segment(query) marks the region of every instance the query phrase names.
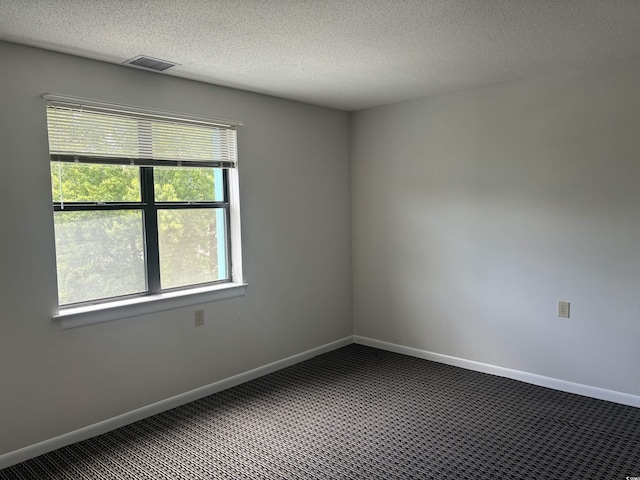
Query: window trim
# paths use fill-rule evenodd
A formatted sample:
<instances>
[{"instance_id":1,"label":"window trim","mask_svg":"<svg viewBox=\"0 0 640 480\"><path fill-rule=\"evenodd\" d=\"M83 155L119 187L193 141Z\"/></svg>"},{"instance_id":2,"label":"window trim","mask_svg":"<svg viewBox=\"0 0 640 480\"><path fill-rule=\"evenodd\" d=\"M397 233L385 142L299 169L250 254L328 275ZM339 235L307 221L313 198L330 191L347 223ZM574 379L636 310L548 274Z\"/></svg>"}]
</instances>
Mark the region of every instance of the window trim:
<instances>
[{"instance_id":1,"label":"window trim","mask_svg":"<svg viewBox=\"0 0 640 480\"><path fill-rule=\"evenodd\" d=\"M230 164L222 163L214 165L198 164L194 166L221 168L225 176L224 187L224 200L226 215L227 277L224 281L204 284L199 284L155 292L148 288L147 292L130 296L109 298L95 302L91 302L61 306L57 304L51 318L59 321L63 329L72 328L196 305L244 295L247 284L243 278L240 212L240 200L238 180L237 155ZM103 108L111 108L152 116L210 124L233 129L244 124L240 122L200 117L178 113L147 109L55 94L46 93L41 96L48 102L57 101ZM147 159L145 164L137 164L141 169L141 185L143 184L142 169L156 163ZM99 163L112 163L120 163L122 159L104 159L93 160ZM188 167L187 162L177 161L178 165ZM54 159L52 154L49 162L69 159ZM159 207L163 208L162 202L157 202ZM142 206L142 212L146 211L146 207ZM128 208L119 204L119 208ZM70 207L69 202L64 207ZM135 209L141 208L136 204Z\"/></svg>"},{"instance_id":2,"label":"window trim","mask_svg":"<svg viewBox=\"0 0 640 480\"><path fill-rule=\"evenodd\" d=\"M216 209L224 210L225 227L228 231L230 206L229 199L228 170L216 167L199 167L203 168L217 168L223 176L222 184L223 188L222 200L200 201L159 201L155 199L154 178L154 168L147 166L136 166L139 170L138 179L140 187L140 200L121 202L53 201L54 212L76 212L119 211L133 210L142 212L142 231L144 240L144 268L147 287L145 291L110 297L106 297L59 305L60 310L100 303L108 303L134 297L155 295L175 290L181 290L199 287L232 282L231 271L231 251L232 247L229 236L225 234L226 263L225 267L226 277L213 281L168 288L161 288L161 277L158 226L158 213L163 210Z\"/></svg>"},{"instance_id":3,"label":"window trim","mask_svg":"<svg viewBox=\"0 0 640 480\"><path fill-rule=\"evenodd\" d=\"M228 216L228 241L230 245L230 282L221 283L176 290L170 290L156 294L149 294L116 299L99 303L62 307L56 306L56 310L52 313L51 318L59 323L62 330L75 328L176 309L193 307L200 304L244 296L249 285L244 279L241 240L240 200L238 180L238 168L227 170Z\"/></svg>"},{"instance_id":4,"label":"window trim","mask_svg":"<svg viewBox=\"0 0 640 480\"><path fill-rule=\"evenodd\" d=\"M182 308L191 307L200 304L212 302L246 295L247 283L228 282L183 290L168 291L158 294L141 296L90 305L85 305L61 308L59 312L52 315L52 319L60 322L60 326L63 330L101 323Z\"/></svg>"}]
</instances>

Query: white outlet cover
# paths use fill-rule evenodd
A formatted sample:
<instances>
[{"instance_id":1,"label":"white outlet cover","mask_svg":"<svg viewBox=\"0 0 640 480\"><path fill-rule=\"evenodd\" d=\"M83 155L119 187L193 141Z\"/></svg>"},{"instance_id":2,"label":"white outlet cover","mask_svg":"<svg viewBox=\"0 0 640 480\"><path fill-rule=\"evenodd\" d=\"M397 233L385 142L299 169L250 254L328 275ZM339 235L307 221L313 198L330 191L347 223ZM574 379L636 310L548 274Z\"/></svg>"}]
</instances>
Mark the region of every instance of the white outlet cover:
<instances>
[{"instance_id":1,"label":"white outlet cover","mask_svg":"<svg viewBox=\"0 0 640 480\"><path fill-rule=\"evenodd\" d=\"M570 302L566 301L559 301L558 304L558 317L565 318L569 318L570 316Z\"/></svg>"},{"instance_id":2,"label":"white outlet cover","mask_svg":"<svg viewBox=\"0 0 640 480\"><path fill-rule=\"evenodd\" d=\"M204 319L205 321L204 314L204 310L196 310L194 313L195 324L196 326L200 326L204 324Z\"/></svg>"}]
</instances>

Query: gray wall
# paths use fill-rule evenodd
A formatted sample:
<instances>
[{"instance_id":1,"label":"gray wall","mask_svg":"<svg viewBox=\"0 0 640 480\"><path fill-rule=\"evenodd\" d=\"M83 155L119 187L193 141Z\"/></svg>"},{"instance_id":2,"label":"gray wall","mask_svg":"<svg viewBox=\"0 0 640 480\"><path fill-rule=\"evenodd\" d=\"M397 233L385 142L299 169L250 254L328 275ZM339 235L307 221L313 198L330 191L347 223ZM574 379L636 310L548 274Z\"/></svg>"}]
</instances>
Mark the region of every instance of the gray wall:
<instances>
[{"instance_id":1,"label":"gray wall","mask_svg":"<svg viewBox=\"0 0 640 480\"><path fill-rule=\"evenodd\" d=\"M592 68L580 69L358 112L351 119L352 217L355 334L396 344L640 396L640 114L640 59ZM571 319L556 318L557 300L571 301Z\"/></svg>"},{"instance_id":2,"label":"gray wall","mask_svg":"<svg viewBox=\"0 0 640 480\"><path fill-rule=\"evenodd\" d=\"M346 113L0 42L0 287L0 455L353 334L640 396L640 293L640 97L637 93L640 59L566 72L354 113L350 124ZM56 306L55 260L43 91L152 108L245 121L239 135L241 201L245 276L249 284L247 296L205 304L206 326L194 328L192 307L63 331L50 317ZM557 300L572 301L572 318L556 318ZM352 311L351 250L353 254L353 326Z\"/></svg>"},{"instance_id":3,"label":"gray wall","mask_svg":"<svg viewBox=\"0 0 640 480\"><path fill-rule=\"evenodd\" d=\"M347 336L352 334L348 137L348 114L341 112L0 42L0 273L0 455L94 423ZM192 307L63 331L50 317L56 306L55 257L46 128L43 91L197 115L235 119L246 123L239 132L240 179L245 279L249 284L246 296L204 305L206 325L195 328Z\"/></svg>"}]
</instances>

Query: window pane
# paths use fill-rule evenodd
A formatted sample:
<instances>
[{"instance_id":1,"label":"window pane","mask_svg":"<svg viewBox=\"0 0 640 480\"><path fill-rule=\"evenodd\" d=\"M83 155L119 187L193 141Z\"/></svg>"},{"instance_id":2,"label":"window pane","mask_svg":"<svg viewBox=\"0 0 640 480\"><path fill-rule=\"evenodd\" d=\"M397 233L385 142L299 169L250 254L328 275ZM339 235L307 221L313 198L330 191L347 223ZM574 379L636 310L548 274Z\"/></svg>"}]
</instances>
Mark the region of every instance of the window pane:
<instances>
[{"instance_id":1,"label":"window pane","mask_svg":"<svg viewBox=\"0 0 640 480\"><path fill-rule=\"evenodd\" d=\"M141 198L140 192L139 167L133 166L118 166L60 162L51 162L52 197L55 202L140 202Z\"/></svg>"},{"instance_id":2,"label":"window pane","mask_svg":"<svg viewBox=\"0 0 640 480\"><path fill-rule=\"evenodd\" d=\"M158 167L154 167L154 178L155 200L161 202L166 202L175 201L179 202L198 201L224 201L224 194L222 186L222 177L223 173L222 169L209 167L203 168Z\"/></svg>"},{"instance_id":3,"label":"window pane","mask_svg":"<svg viewBox=\"0 0 640 480\"><path fill-rule=\"evenodd\" d=\"M107 298L137 293L146 291L146 280L143 244L142 211L136 210L130 211L59 211L54 214L59 301L61 305Z\"/></svg>"},{"instance_id":4,"label":"window pane","mask_svg":"<svg viewBox=\"0 0 640 480\"><path fill-rule=\"evenodd\" d=\"M215 209L189 208L187 209L164 209L158 211L158 225L161 284L163 289L179 287L227 279L226 263L227 253L225 237L225 209Z\"/></svg>"}]
</instances>

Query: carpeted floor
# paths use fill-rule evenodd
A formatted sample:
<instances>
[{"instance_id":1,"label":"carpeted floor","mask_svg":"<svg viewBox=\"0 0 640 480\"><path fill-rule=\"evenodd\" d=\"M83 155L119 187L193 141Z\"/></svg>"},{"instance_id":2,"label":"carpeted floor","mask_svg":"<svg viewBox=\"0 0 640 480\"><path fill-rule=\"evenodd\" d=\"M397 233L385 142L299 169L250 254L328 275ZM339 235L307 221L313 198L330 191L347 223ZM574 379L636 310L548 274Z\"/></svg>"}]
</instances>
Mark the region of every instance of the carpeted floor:
<instances>
[{"instance_id":1,"label":"carpeted floor","mask_svg":"<svg viewBox=\"0 0 640 480\"><path fill-rule=\"evenodd\" d=\"M620 479L640 475L640 409L583 397L362 346L352 345L81 443L75 444L0 471L0 479L156 479L404 479L413 478L493 480L502 479Z\"/></svg>"}]
</instances>

